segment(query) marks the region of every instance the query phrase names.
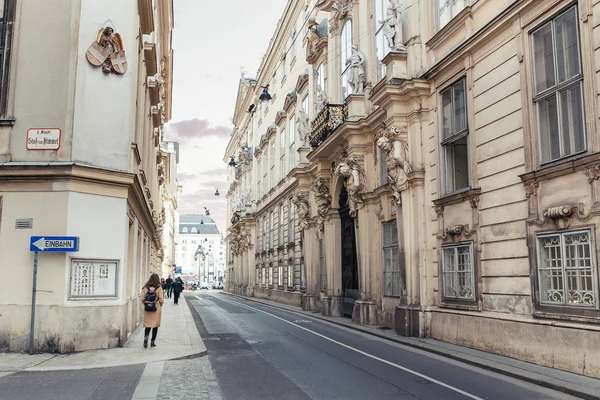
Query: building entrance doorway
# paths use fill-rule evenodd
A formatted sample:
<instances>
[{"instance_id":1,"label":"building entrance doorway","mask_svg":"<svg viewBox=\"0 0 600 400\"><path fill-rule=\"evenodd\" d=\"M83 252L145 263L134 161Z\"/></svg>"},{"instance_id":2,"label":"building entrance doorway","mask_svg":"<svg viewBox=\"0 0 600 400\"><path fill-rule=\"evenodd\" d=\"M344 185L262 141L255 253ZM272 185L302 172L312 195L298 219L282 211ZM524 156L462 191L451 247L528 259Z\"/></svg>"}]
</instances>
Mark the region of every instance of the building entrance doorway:
<instances>
[{"instance_id":1,"label":"building entrance doorway","mask_svg":"<svg viewBox=\"0 0 600 400\"><path fill-rule=\"evenodd\" d=\"M341 222L342 236L341 240L342 280L342 316L352 317L355 302L359 297L359 292L358 269L354 220L349 214L348 193L344 186L340 192L339 201L339 211Z\"/></svg>"}]
</instances>

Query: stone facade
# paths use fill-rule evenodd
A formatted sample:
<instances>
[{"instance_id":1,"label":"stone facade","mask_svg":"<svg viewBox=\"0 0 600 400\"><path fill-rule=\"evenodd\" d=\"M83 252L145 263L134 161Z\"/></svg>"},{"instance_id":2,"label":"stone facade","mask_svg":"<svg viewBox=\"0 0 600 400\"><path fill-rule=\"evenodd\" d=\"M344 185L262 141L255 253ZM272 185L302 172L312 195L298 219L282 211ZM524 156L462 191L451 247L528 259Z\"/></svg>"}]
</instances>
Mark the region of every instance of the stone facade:
<instances>
[{"instance_id":1,"label":"stone facade","mask_svg":"<svg viewBox=\"0 0 600 400\"><path fill-rule=\"evenodd\" d=\"M256 239L273 209L277 232L277 206L285 197L296 199L298 242L293 244L302 270L299 302L307 309L351 317L356 323L385 325L406 336L426 336L591 376L600 376L597 348L600 340L599 281L597 242L600 147L596 134L599 114L597 75L600 65L595 57L600 6L597 1L469 0L461 2L431 0L402 5L392 0L339 2L320 0L299 39L307 65L310 131L307 148L297 148L298 165L279 186L253 196L229 231L253 225ZM226 155L227 162L244 138L253 114L245 112L269 82L292 29L284 30L297 5L289 3L256 80L242 81L235 129ZM262 265L280 260L279 250L270 243L267 249L255 250L241 263L238 256L229 259L235 278L228 290L289 302L285 287L255 285ZM265 140L250 141L254 156L249 180L252 190L265 175L256 162L281 130L275 114L263 108L256 117L264 121ZM273 99L267 107L272 108L283 95L271 84ZM237 195L236 173L233 169L230 199ZM309 2L300 14L313 9L314 2Z\"/></svg>"},{"instance_id":2,"label":"stone facade","mask_svg":"<svg viewBox=\"0 0 600 400\"><path fill-rule=\"evenodd\" d=\"M122 345L141 320L142 311L139 299L142 286L152 272L161 272L163 245L165 168L170 156L160 151L164 123L169 122L172 84L172 2L167 0L128 2L118 0L33 2L4 0L2 4L4 27L0 36L2 55L0 59L0 254L0 273L16 285L7 285L0 300L0 351L71 352ZM32 296L34 252L29 251L30 236L79 236L79 250L72 253L39 253L34 329L31 333ZM60 132L60 142L49 141L45 147L27 139L34 128Z\"/></svg>"}]
</instances>

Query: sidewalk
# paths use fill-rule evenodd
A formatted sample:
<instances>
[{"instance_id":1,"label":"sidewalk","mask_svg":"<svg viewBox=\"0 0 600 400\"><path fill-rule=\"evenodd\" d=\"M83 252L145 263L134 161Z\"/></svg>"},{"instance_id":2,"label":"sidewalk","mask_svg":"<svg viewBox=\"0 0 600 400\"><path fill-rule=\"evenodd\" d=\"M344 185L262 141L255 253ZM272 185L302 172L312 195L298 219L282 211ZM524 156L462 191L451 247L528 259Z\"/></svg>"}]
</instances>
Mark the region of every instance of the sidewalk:
<instances>
[{"instance_id":1,"label":"sidewalk","mask_svg":"<svg viewBox=\"0 0 600 400\"><path fill-rule=\"evenodd\" d=\"M260 303L311 317L375 336L459 361L487 370L582 398L592 400L600 400L600 380L556 369L541 366L511 358L456 345L429 338L411 338L398 335L392 330L382 330L379 326L361 325L353 323L350 319L341 317L327 317L319 313L304 311L299 307L289 306L276 302L222 292L226 295L242 298L253 302Z\"/></svg>"},{"instance_id":2,"label":"sidewalk","mask_svg":"<svg viewBox=\"0 0 600 400\"><path fill-rule=\"evenodd\" d=\"M173 299L165 299L162 311L161 323L156 342L158 347L143 349L143 323L132 333L124 347L111 349L93 350L69 354L39 354L33 355L9 353L0 353L0 372L35 371L47 371L111 367L155 362L196 357L207 354L206 348L197 330L194 320L184 297L182 295L178 305L173 304Z\"/></svg>"}]
</instances>

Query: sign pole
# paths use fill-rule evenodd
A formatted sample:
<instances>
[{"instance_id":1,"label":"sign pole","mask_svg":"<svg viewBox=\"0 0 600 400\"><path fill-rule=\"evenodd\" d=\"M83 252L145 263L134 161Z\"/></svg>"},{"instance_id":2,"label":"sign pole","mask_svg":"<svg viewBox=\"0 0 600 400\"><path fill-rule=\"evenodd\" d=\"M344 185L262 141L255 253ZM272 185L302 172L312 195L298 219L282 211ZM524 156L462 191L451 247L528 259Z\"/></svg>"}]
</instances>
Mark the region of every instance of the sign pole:
<instances>
[{"instance_id":1,"label":"sign pole","mask_svg":"<svg viewBox=\"0 0 600 400\"><path fill-rule=\"evenodd\" d=\"M35 318L36 296L37 272L38 257L38 253L36 250L34 253L33 276L32 299L31 319L30 326L30 333L29 354L31 355L33 354L34 346L34 332Z\"/></svg>"}]
</instances>

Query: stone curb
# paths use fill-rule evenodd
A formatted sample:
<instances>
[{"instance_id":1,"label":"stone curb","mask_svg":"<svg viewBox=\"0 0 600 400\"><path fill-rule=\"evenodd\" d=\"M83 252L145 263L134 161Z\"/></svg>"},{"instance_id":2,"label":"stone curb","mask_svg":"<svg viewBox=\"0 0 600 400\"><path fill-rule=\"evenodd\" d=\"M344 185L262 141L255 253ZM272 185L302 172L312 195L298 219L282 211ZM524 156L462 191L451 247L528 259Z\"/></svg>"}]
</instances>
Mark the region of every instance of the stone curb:
<instances>
[{"instance_id":1,"label":"stone curb","mask_svg":"<svg viewBox=\"0 0 600 400\"><path fill-rule=\"evenodd\" d=\"M324 321L351 329L400 344L445 357L487 370L496 373L520 380L567 394L588 400L600 400L600 394L590 388L582 388L564 385L554 382L552 377L547 376L534 372L530 372L530 376L514 371L509 367L492 361L495 365L481 361L472 356L455 354L449 351L435 349L422 343L410 342L399 337L395 338L375 332L370 329L366 329L359 325L352 323L343 323L308 311L293 309L288 306L274 302L225 292L220 292L223 294L244 299L276 308L309 316Z\"/></svg>"}]
</instances>

